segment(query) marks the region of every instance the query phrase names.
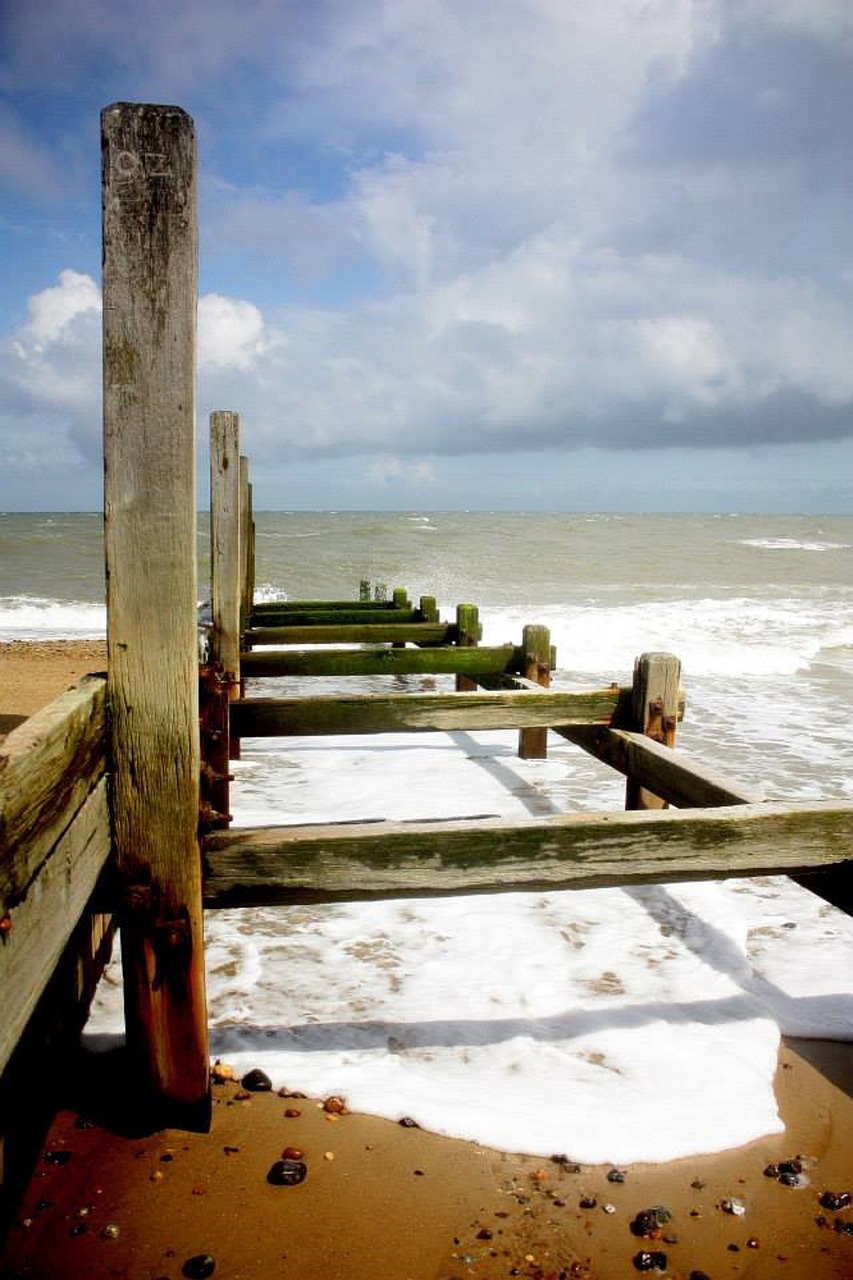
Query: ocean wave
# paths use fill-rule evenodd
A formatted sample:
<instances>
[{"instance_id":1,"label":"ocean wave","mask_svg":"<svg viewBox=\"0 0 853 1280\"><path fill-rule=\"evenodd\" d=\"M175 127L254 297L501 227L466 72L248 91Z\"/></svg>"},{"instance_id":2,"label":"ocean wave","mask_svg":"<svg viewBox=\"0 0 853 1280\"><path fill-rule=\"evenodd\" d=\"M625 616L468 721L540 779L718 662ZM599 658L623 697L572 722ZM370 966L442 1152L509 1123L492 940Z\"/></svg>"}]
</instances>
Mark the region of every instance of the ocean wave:
<instances>
[{"instance_id":1,"label":"ocean wave","mask_svg":"<svg viewBox=\"0 0 853 1280\"><path fill-rule=\"evenodd\" d=\"M753 538L741 540L740 545L752 547L763 550L770 550L820 552L851 549L851 544L816 540L800 540L788 537L770 537L768 538Z\"/></svg>"}]
</instances>

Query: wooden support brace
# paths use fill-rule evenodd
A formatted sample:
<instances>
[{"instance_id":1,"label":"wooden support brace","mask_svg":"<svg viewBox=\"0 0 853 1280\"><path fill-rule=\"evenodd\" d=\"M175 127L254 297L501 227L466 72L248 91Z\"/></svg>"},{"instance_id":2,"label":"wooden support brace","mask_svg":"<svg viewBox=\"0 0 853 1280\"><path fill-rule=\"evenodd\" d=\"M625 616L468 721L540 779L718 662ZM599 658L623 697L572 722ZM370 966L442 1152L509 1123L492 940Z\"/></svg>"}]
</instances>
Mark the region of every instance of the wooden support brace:
<instances>
[{"instance_id":1,"label":"wooden support brace","mask_svg":"<svg viewBox=\"0 0 853 1280\"><path fill-rule=\"evenodd\" d=\"M681 669L679 658L667 653L651 652L642 655L636 660L634 672L632 706L633 723L631 728L668 747L674 747L678 714L680 673ZM641 786L629 776L626 787L626 809L660 809L669 807L667 802Z\"/></svg>"},{"instance_id":2,"label":"wooden support brace","mask_svg":"<svg viewBox=\"0 0 853 1280\"><path fill-rule=\"evenodd\" d=\"M524 626L522 646L523 653L522 672L523 677L544 688L550 687L551 657L550 633L547 627L539 625ZM532 727L520 729L518 737L518 756L523 759L547 759L547 727Z\"/></svg>"},{"instance_id":3,"label":"wooden support brace","mask_svg":"<svg viewBox=\"0 0 853 1280\"><path fill-rule=\"evenodd\" d=\"M456 643L460 647L474 647L478 645L482 632L480 623L478 606L468 603L461 603L457 605L456 615L457 637ZM457 692L477 690L476 682L463 675L456 675L456 688Z\"/></svg>"}]
</instances>

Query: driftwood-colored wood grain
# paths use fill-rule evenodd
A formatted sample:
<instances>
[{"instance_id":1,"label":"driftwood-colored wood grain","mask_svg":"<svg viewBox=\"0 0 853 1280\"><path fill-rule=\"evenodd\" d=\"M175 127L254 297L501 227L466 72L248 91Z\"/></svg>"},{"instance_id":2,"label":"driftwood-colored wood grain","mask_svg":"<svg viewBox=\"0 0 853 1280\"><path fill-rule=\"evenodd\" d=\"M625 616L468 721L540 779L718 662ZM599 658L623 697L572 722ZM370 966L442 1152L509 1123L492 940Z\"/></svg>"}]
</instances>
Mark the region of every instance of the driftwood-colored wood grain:
<instances>
[{"instance_id":1,"label":"driftwood-colored wood grain","mask_svg":"<svg viewBox=\"0 0 853 1280\"><path fill-rule=\"evenodd\" d=\"M41 709L10 734L0 747L0 914L20 900L60 836L105 771L106 754L105 683L103 677L85 676L75 686Z\"/></svg>"},{"instance_id":2,"label":"driftwood-colored wood grain","mask_svg":"<svg viewBox=\"0 0 853 1280\"><path fill-rule=\"evenodd\" d=\"M598 887L768 874L840 864L850 858L853 836L853 805L823 804L731 806L710 811L660 810L565 815L510 823L496 818L467 823L351 824L341 826L254 828L213 834L205 840L205 904L212 908L279 902L333 901Z\"/></svg>"}]
</instances>

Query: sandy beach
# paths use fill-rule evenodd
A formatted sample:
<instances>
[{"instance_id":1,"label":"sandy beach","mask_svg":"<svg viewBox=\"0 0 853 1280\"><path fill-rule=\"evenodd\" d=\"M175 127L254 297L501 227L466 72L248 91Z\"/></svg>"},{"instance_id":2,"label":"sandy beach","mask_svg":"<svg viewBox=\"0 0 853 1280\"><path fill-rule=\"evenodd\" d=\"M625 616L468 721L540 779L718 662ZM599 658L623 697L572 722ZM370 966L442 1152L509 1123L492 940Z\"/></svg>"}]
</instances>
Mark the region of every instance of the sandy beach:
<instances>
[{"instance_id":1,"label":"sandy beach","mask_svg":"<svg viewBox=\"0 0 853 1280\"><path fill-rule=\"evenodd\" d=\"M400 1280L459 1280L463 1277L597 1277L616 1280L644 1272L694 1280L734 1277L853 1277L853 1211L842 1193L853 1192L853 1056L849 1046L820 1041L787 1041L780 1052L775 1088L786 1132L722 1154L653 1165L576 1167L559 1149L545 1160L435 1137L415 1127L324 1108L323 1100L252 1090L218 1072L210 1134L132 1132L133 1099L124 1096L121 1058L91 1058L57 1073L56 1111L0 1256L0 1278L131 1277L146 1280L199 1276L254 1278L297 1275L335 1280L389 1277ZM102 642L0 645L0 734L87 673L104 668ZM667 1125L667 1099L662 1095L654 1124ZM268 1177L275 1168L288 1185L275 1185Z\"/></svg>"}]
</instances>

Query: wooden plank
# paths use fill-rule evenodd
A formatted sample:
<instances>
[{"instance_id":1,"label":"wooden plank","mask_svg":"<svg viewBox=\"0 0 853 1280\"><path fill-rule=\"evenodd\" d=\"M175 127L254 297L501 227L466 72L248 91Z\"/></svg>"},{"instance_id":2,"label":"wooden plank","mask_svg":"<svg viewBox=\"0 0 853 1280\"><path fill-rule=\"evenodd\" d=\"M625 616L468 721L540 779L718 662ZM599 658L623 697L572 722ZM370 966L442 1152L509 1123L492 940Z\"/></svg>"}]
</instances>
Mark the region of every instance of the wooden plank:
<instances>
[{"instance_id":1,"label":"wooden plank","mask_svg":"<svg viewBox=\"0 0 853 1280\"><path fill-rule=\"evenodd\" d=\"M260 650L243 655L241 671L244 676L297 676L304 677L326 675L353 676L386 675L451 674L462 672L472 677L488 673L495 674L518 669L521 658L520 647L506 646L463 650L456 647L399 649L384 647L357 649Z\"/></svg>"},{"instance_id":2,"label":"wooden plank","mask_svg":"<svg viewBox=\"0 0 853 1280\"><path fill-rule=\"evenodd\" d=\"M680 675L680 661L672 654L656 652L641 654L636 660L633 681L633 722L631 728L668 747L674 747L675 741ZM635 778L629 774L626 787L626 809L657 809L666 807L666 801L640 785Z\"/></svg>"},{"instance_id":3,"label":"wooden plank","mask_svg":"<svg viewBox=\"0 0 853 1280\"><path fill-rule=\"evenodd\" d=\"M241 737L293 735L333 735L513 728L531 725L555 725L573 723L609 723L619 703L620 690L609 688L587 692L532 692L528 691L367 695L326 695L314 697L240 699L231 704L232 731Z\"/></svg>"},{"instance_id":4,"label":"wooden plank","mask_svg":"<svg viewBox=\"0 0 853 1280\"><path fill-rule=\"evenodd\" d=\"M292 613L307 612L311 614L321 611L351 611L357 614L374 611L378 608L385 610L394 610L393 602L378 603L369 598L358 600L291 600L256 602L252 608L252 617L265 620L281 615L285 619Z\"/></svg>"},{"instance_id":5,"label":"wooden plank","mask_svg":"<svg viewBox=\"0 0 853 1280\"><path fill-rule=\"evenodd\" d=\"M0 989L3 993L3 1017L0 1021L0 1072L7 1063L93 891L99 875L110 852L110 826L107 802L107 781L104 776L84 802L29 886L9 912L10 927L0 946Z\"/></svg>"},{"instance_id":6,"label":"wooden plank","mask_svg":"<svg viewBox=\"0 0 853 1280\"><path fill-rule=\"evenodd\" d=\"M387 643L424 643L453 644L456 639L456 627L452 624L413 623L409 624L389 623L373 625L355 623L325 625L249 628L245 636L246 645L285 645Z\"/></svg>"},{"instance_id":7,"label":"wooden plank","mask_svg":"<svg viewBox=\"0 0 853 1280\"><path fill-rule=\"evenodd\" d=\"M97 676L88 676L40 710L7 736L0 748L0 847L4 851L0 864L0 915L20 899L54 844L105 771L106 752L105 679Z\"/></svg>"},{"instance_id":8,"label":"wooden plank","mask_svg":"<svg viewBox=\"0 0 853 1280\"><path fill-rule=\"evenodd\" d=\"M214 664L220 664L225 678L231 688L233 696L237 696L240 673L240 629L242 569L239 437L239 415L230 411L213 411L210 415L210 538L212 627L211 632L211 657Z\"/></svg>"},{"instance_id":9,"label":"wooden plank","mask_svg":"<svg viewBox=\"0 0 853 1280\"><path fill-rule=\"evenodd\" d=\"M601 726L557 726L554 731L656 794L669 803L682 808L714 807L738 804L759 804L764 799L762 795L687 757L683 753L635 732Z\"/></svg>"},{"instance_id":10,"label":"wooden plank","mask_svg":"<svg viewBox=\"0 0 853 1280\"><path fill-rule=\"evenodd\" d=\"M843 863L849 859L853 837L853 805L818 804L729 806L711 811L662 810L566 815L511 823L495 818L462 825L451 822L260 828L217 833L205 839L205 905L212 908L287 903L596 887L760 875Z\"/></svg>"},{"instance_id":11,"label":"wooden plank","mask_svg":"<svg viewBox=\"0 0 853 1280\"><path fill-rule=\"evenodd\" d=\"M195 464L195 344L197 296L196 171L194 126L189 116L177 107L117 103L102 111L105 532L107 580L108 699L112 748L114 844L123 900L121 927L127 1037L130 1061L138 1072L139 1105L157 1121L194 1129L209 1128L210 1103L199 846L199 760Z\"/></svg>"},{"instance_id":12,"label":"wooden plank","mask_svg":"<svg viewBox=\"0 0 853 1280\"><path fill-rule=\"evenodd\" d=\"M257 633L271 627L369 626L422 624L419 611L413 608L405 609L374 606L369 609L353 607L349 609L339 608L306 607L264 616L263 626L259 627L256 616L248 634L253 644L266 643Z\"/></svg>"}]
</instances>

